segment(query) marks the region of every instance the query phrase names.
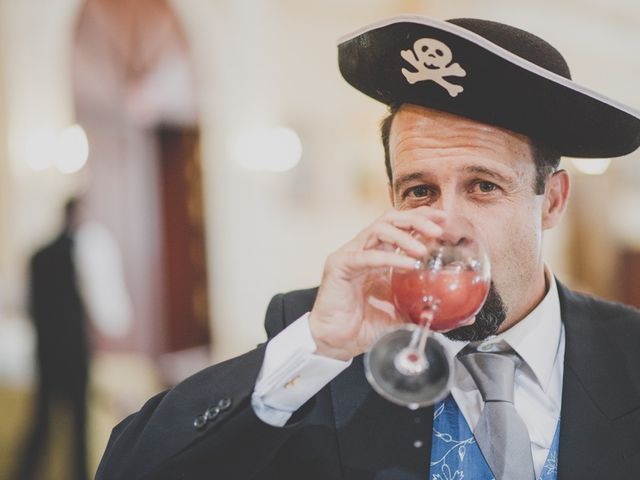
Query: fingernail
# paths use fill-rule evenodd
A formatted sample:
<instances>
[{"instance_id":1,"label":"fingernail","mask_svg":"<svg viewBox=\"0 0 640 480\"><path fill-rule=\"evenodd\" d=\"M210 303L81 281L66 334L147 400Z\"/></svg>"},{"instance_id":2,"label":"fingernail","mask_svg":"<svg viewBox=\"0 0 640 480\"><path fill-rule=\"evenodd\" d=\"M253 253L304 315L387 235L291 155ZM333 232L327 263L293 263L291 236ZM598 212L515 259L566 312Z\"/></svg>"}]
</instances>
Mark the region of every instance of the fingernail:
<instances>
[{"instance_id":1,"label":"fingernail","mask_svg":"<svg viewBox=\"0 0 640 480\"><path fill-rule=\"evenodd\" d=\"M438 236L442 235L443 231L443 228L438 225L434 225L432 228L432 232L434 236Z\"/></svg>"},{"instance_id":2,"label":"fingernail","mask_svg":"<svg viewBox=\"0 0 640 480\"><path fill-rule=\"evenodd\" d=\"M421 255L425 255L427 252L427 248L423 243L419 241L415 241L414 244L415 250Z\"/></svg>"},{"instance_id":3,"label":"fingernail","mask_svg":"<svg viewBox=\"0 0 640 480\"><path fill-rule=\"evenodd\" d=\"M410 269L414 269L418 266L420 261L410 257L404 257L402 258L403 268Z\"/></svg>"}]
</instances>

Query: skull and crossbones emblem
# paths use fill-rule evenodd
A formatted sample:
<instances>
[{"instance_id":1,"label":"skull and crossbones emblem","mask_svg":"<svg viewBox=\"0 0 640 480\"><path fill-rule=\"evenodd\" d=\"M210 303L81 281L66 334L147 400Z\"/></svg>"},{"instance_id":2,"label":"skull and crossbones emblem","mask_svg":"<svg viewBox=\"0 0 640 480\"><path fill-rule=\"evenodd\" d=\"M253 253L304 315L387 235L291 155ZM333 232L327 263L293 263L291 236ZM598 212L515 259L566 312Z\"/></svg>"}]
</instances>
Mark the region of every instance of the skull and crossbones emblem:
<instances>
[{"instance_id":1,"label":"skull and crossbones emblem","mask_svg":"<svg viewBox=\"0 0 640 480\"><path fill-rule=\"evenodd\" d=\"M402 73L410 84L414 84L421 81L431 80L447 90L450 96L455 97L464 90L462 86L451 83L443 78L450 76L462 77L466 76L466 71L457 63L452 63L453 56L450 48L442 42L438 40L430 38L423 38L416 41L413 46L413 50L403 50L400 52L402 57L414 67L417 71L411 71L402 67Z\"/></svg>"}]
</instances>

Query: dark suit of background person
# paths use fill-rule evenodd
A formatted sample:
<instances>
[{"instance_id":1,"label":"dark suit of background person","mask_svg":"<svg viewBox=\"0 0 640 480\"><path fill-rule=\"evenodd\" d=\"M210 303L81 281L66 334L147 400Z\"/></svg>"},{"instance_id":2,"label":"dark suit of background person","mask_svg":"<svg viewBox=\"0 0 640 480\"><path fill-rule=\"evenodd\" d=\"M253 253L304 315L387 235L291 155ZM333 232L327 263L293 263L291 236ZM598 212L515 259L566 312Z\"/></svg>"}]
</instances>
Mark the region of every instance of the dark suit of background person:
<instances>
[{"instance_id":1,"label":"dark suit of background person","mask_svg":"<svg viewBox=\"0 0 640 480\"><path fill-rule=\"evenodd\" d=\"M199 372L176 387L149 400L140 410L115 427L97 473L97 480L225 479L388 480L426 479L429 471L434 410L432 406L413 411L391 404L374 392L365 379L361 355L354 358L352 364L297 410L284 427L269 426L256 416L250 401L266 350L264 345L244 355ZM570 151L590 157L600 150L623 156L640 146L640 118L574 87L564 65L561 74L538 71L522 59L532 52L550 52L536 37L500 24L470 19L439 23L413 16L377 23L339 43L341 74L362 92L387 103L393 98L402 102L440 109L478 121L478 105L489 104L491 121L499 125L515 125L525 136L532 116L522 114L543 111L532 126L552 136L565 153ZM558 480L640 479L640 311L578 294L557 282L561 317L565 333L565 346L559 435ZM455 51L454 60L469 70L466 98L455 104L441 84L423 87L429 94L421 98L399 73L407 68L400 54L418 38L436 36ZM314 307L316 289L275 296L267 311L265 325L269 339ZM514 60L495 44L516 50L521 56ZM549 56L543 53L538 63L556 70ZM470 26L477 31L471 34L449 24ZM506 93L519 103L499 104ZM423 71L425 78L433 79L433 72ZM478 40L478 32L492 44ZM483 74L499 71L500 77ZM379 79L370 72L384 72ZM566 137L555 133L563 127ZM545 113L555 108L554 117Z\"/></svg>"},{"instance_id":2,"label":"dark suit of background person","mask_svg":"<svg viewBox=\"0 0 640 480\"><path fill-rule=\"evenodd\" d=\"M37 385L35 401L36 410L31 417L33 423L25 444L15 478L21 480L33 479L44 457L46 442L49 437L52 415L59 411L52 409L53 405L65 405L73 419L72 468L72 480L86 479L86 395L88 372L89 352L85 327L85 309L79 292L73 258L74 239L73 231L78 205L76 200L70 200L65 207L65 220L63 229L55 239L34 254L30 262L29 277L29 305L37 336Z\"/></svg>"}]
</instances>

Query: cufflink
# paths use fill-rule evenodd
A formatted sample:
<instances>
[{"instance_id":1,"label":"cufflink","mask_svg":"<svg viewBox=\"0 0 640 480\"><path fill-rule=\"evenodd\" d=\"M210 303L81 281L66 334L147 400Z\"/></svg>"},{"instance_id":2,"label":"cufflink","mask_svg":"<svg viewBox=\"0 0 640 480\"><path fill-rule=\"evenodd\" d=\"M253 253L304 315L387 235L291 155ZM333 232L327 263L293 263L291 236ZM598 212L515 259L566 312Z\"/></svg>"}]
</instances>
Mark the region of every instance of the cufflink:
<instances>
[{"instance_id":1,"label":"cufflink","mask_svg":"<svg viewBox=\"0 0 640 480\"><path fill-rule=\"evenodd\" d=\"M289 389L293 387L297 384L300 379L300 375L297 375L289 380L284 386L285 389Z\"/></svg>"}]
</instances>

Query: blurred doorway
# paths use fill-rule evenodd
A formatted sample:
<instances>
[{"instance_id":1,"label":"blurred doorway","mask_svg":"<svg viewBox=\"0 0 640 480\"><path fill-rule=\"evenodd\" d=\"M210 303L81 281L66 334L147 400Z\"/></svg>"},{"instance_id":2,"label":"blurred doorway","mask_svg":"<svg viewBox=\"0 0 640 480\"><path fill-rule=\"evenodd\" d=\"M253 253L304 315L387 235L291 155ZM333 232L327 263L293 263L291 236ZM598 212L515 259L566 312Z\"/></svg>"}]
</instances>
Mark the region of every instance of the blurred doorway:
<instances>
[{"instance_id":1,"label":"blurred doorway","mask_svg":"<svg viewBox=\"0 0 640 480\"><path fill-rule=\"evenodd\" d=\"M164 347L166 351L173 352L185 350L209 341L209 331L204 226L203 221L202 172L200 167L199 146L199 136L197 128L172 125L164 125L156 130L160 157L160 175L163 235L165 240L162 251L164 272L163 290L166 292L164 306L166 310L166 334Z\"/></svg>"},{"instance_id":2,"label":"blurred doorway","mask_svg":"<svg viewBox=\"0 0 640 480\"><path fill-rule=\"evenodd\" d=\"M91 155L84 171L85 199L89 215L107 227L117 240L121 250L125 277L133 308L133 322L127 338L113 339L95 332L89 413L91 463L95 466L99 460L111 430L124 416L138 409L149 396L208 364L210 360L210 322L208 317L206 257L198 111L188 43L175 13L167 0L87 0L79 11L73 42L72 77L76 117L87 133Z\"/></svg>"},{"instance_id":3,"label":"blurred doorway","mask_svg":"<svg viewBox=\"0 0 640 480\"><path fill-rule=\"evenodd\" d=\"M91 214L111 230L121 245L127 282L131 293L135 322L130 336L115 343L105 338L99 340L99 348L135 351L156 359L167 353L208 346L210 342L207 296L206 260L198 124L192 72L187 43L175 14L166 0L88 0L80 12L74 44L73 74L74 94L78 122L87 130L91 151L86 176L86 196Z\"/></svg>"}]
</instances>

